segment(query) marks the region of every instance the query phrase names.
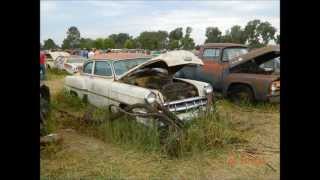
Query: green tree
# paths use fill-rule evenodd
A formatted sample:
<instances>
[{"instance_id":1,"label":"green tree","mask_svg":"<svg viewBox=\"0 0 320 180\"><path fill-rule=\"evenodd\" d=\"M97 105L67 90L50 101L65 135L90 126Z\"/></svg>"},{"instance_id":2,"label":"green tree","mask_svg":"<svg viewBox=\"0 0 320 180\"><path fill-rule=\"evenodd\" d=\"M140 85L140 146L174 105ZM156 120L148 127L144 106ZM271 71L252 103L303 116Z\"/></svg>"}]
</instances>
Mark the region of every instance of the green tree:
<instances>
[{"instance_id":1,"label":"green tree","mask_svg":"<svg viewBox=\"0 0 320 180\"><path fill-rule=\"evenodd\" d=\"M137 37L132 40L133 42L134 49L135 48L141 49L142 47L141 43L139 41L139 37Z\"/></svg>"},{"instance_id":2,"label":"green tree","mask_svg":"<svg viewBox=\"0 0 320 180\"><path fill-rule=\"evenodd\" d=\"M220 30L219 31L218 27L208 27L206 28L206 32L205 36L207 37L205 41L205 43L216 43L221 42L221 34L222 34Z\"/></svg>"},{"instance_id":3,"label":"green tree","mask_svg":"<svg viewBox=\"0 0 320 180\"><path fill-rule=\"evenodd\" d=\"M182 48L186 50L190 50L194 49L195 45L194 40L190 37L191 31L192 33L192 29L191 27L187 27L186 30L186 32L184 38L181 40Z\"/></svg>"},{"instance_id":4,"label":"green tree","mask_svg":"<svg viewBox=\"0 0 320 180\"><path fill-rule=\"evenodd\" d=\"M173 30L169 33L169 40L181 40L183 36L183 29L184 28L180 27L178 28L177 28Z\"/></svg>"},{"instance_id":5,"label":"green tree","mask_svg":"<svg viewBox=\"0 0 320 180\"><path fill-rule=\"evenodd\" d=\"M94 47L94 43L95 41L89 38L81 38L80 41L79 47L81 48L92 49Z\"/></svg>"},{"instance_id":6,"label":"green tree","mask_svg":"<svg viewBox=\"0 0 320 180\"><path fill-rule=\"evenodd\" d=\"M181 27L179 27L173 30L169 33L169 49L176 49L181 47L182 45L183 32L183 28Z\"/></svg>"},{"instance_id":7,"label":"green tree","mask_svg":"<svg viewBox=\"0 0 320 180\"><path fill-rule=\"evenodd\" d=\"M275 38L274 36L276 32L276 29L268 22L261 22L261 21L256 19L248 22L245 28L245 34L247 41L248 44L250 48L258 48L264 46L268 44L270 40L274 40Z\"/></svg>"},{"instance_id":8,"label":"green tree","mask_svg":"<svg viewBox=\"0 0 320 180\"><path fill-rule=\"evenodd\" d=\"M279 46L280 42L280 34L278 34L275 39L276 44L278 44Z\"/></svg>"},{"instance_id":9,"label":"green tree","mask_svg":"<svg viewBox=\"0 0 320 180\"><path fill-rule=\"evenodd\" d=\"M172 50L180 48L179 47L179 40L171 40L169 43L169 49Z\"/></svg>"},{"instance_id":10,"label":"green tree","mask_svg":"<svg viewBox=\"0 0 320 180\"><path fill-rule=\"evenodd\" d=\"M161 49L166 48L166 47L168 43L168 33L165 31L145 31L141 33L140 34L136 39L137 44L136 47L152 50Z\"/></svg>"},{"instance_id":11,"label":"green tree","mask_svg":"<svg viewBox=\"0 0 320 180\"><path fill-rule=\"evenodd\" d=\"M104 49L105 48L104 43L104 39L102 38L97 38L94 42L94 47L98 49Z\"/></svg>"},{"instance_id":12,"label":"green tree","mask_svg":"<svg viewBox=\"0 0 320 180\"><path fill-rule=\"evenodd\" d=\"M43 48L46 49L53 49L58 47L53 40L49 38L50 39L44 40L44 43Z\"/></svg>"},{"instance_id":13,"label":"green tree","mask_svg":"<svg viewBox=\"0 0 320 180\"><path fill-rule=\"evenodd\" d=\"M73 26L69 28L67 32L67 36L63 41L62 48L65 49L70 48L74 49L75 48L79 48L80 42L80 32L77 27Z\"/></svg>"},{"instance_id":14,"label":"green tree","mask_svg":"<svg viewBox=\"0 0 320 180\"><path fill-rule=\"evenodd\" d=\"M131 38L129 35L130 34L124 33L120 33L118 34L113 34L109 36L109 38L114 40L115 44L115 47L118 48L122 48L124 47L124 43L127 42L125 41Z\"/></svg>"},{"instance_id":15,"label":"green tree","mask_svg":"<svg viewBox=\"0 0 320 180\"><path fill-rule=\"evenodd\" d=\"M275 38L276 28L272 26L269 22L263 22L258 26L257 30L259 33L262 39L262 43L264 46L268 44L270 40L275 40Z\"/></svg>"},{"instance_id":16,"label":"green tree","mask_svg":"<svg viewBox=\"0 0 320 180\"><path fill-rule=\"evenodd\" d=\"M164 31L160 30L157 32L158 48L159 49L166 49L168 45L168 41L169 43L168 39L169 35L167 31Z\"/></svg>"},{"instance_id":17,"label":"green tree","mask_svg":"<svg viewBox=\"0 0 320 180\"><path fill-rule=\"evenodd\" d=\"M131 39L127 39L124 45L124 48L131 49L135 48L134 47L133 40Z\"/></svg>"},{"instance_id":18,"label":"green tree","mask_svg":"<svg viewBox=\"0 0 320 180\"><path fill-rule=\"evenodd\" d=\"M106 38L105 40L104 38L104 47L107 48L115 48L115 44L114 40L110 38Z\"/></svg>"},{"instance_id":19,"label":"green tree","mask_svg":"<svg viewBox=\"0 0 320 180\"><path fill-rule=\"evenodd\" d=\"M240 27L242 26L236 25L235 25L231 27L230 31L228 30L227 30L225 35L223 36L222 37L222 42L228 42L232 43L245 44L246 42L246 36L245 31Z\"/></svg>"}]
</instances>

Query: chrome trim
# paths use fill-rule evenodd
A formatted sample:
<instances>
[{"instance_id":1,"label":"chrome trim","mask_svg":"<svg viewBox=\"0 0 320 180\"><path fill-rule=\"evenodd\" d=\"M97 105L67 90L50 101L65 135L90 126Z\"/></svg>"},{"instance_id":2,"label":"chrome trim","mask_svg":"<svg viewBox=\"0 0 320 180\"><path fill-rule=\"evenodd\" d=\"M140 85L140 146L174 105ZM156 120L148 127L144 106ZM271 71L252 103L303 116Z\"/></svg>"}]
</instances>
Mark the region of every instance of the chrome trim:
<instances>
[{"instance_id":1,"label":"chrome trim","mask_svg":"<svg viewBox=\"0 0 320 180\"><path fill-rule=\"evenodd\" d=\"M164 102L164 106L175 104L180 103L193 101L198 100L206 100L206 97L194 97L190 98L181 100L172 101L165 103Z\"/></svg>"},{"instance_id":2,"label":"chrome trim","mask_svg":"<svg viewBox=\"0 0 320 180\"><path fill-rule=\"evenodd\" d=\"M207 105L208 102L206 97L192 97L194 98L190 98L182 100L172 101L167 103L163 103L165 104L163 105L169 109L169 111L173 112L186 111L186 110L198 108L198 107Z\"/></svg>"}]
</instances>

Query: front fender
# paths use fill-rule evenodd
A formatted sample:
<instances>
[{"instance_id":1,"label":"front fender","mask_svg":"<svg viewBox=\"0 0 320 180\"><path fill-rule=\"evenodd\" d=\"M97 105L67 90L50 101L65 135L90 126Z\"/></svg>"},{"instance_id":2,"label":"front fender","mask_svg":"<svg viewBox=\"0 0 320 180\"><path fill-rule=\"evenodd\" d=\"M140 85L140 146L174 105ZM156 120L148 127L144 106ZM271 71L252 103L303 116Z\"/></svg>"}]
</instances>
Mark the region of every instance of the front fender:
<instances>
[{"instance_id":1,"label":"front fender","mask_svg":"<svg viewBox=\"0 0 320 180\"><path fill-rule=\"evenodd\" d=\"M239 84L245 84L249 86L250 86L253 91L256 100L266 100L268 97L270 83L272 82L272 78L264 75L251 74L239 73L231 73L228 77L227 76L223 82L223 94L227 96L227 92L230 86L231 85L235 83Z\"/></svg>"},{"instance_id":2,"label":"front fender","mask_svg":"<svg viewBox=\"0 0 320 180\"><path fill-rule=\"evenodd\" d=\"M66 76L65 79L64 84L65 86L75 88L81 90L88 90L87 86L86 88L85 79L83 77L79 76Z\"/></svg>"}]
</instances>

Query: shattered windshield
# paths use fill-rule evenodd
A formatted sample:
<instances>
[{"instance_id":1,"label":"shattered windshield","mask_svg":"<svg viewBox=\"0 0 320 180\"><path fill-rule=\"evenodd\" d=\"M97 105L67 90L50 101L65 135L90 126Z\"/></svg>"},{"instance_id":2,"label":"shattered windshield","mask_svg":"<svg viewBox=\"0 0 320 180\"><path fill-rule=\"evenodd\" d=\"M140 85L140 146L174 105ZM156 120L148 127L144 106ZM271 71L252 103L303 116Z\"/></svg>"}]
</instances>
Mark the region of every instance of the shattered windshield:
<instances>
[{"instance_id":1,"label":"shattered windshield","mask_svg":"<svg viewBox=\"0 0 320 180\"><path fill-rule=\"evenodd\" d=\"M116 61L114 64L114 68L116 76L117 75L121 75L123 74L134 67L143 63L147 61L148 60L150 59L148 58L141 58L137 59L133 59L127 60Z\"/></svg>"},{"instance_id":2,"label":"shattered windshield","mask_svg":"<svg viewBox=\"0 0 320 180\"><path fill-rule=\"evenodd\" d=\"M224 48L223 55L223 61L227 61L241 55L248 53L248 49L246 48L226 48L225 50Z\"/></svg>"}]
</instances>

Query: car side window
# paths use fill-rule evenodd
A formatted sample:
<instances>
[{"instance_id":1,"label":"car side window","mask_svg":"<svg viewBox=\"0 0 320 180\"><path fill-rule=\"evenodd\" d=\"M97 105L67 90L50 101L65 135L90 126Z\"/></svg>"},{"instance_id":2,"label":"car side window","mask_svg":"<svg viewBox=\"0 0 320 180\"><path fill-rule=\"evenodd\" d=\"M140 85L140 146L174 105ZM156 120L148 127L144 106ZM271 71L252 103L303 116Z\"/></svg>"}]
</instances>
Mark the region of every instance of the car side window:
<instances>
[{"instance_id":1,"label":"car side window","mask_svg":"<svg viewBox=\"0 0 320 180\"><path fill-rule=\"evenodd\" d=\"M215 48L212 48L208 49L204 49L203 56L203 58L208 59L212 59L219 60L220 54L220 49Z\"/></svg>"},{"instance_id":2,"label":"car side window","mask_svg":"<svg viewBox=\"0 0 320 180\"><path fill-rule=\"evenodd\" d=\"M112 74L111 67L109 63L105 61L97 61L95 62L94 75L105 76L112 76Z\"/></svg>"},{"instance_id":3,"label":"car side window","mask_svg":"<svg viewBox=\"0 0 320 180\"><path fill-rule=\"evenodd\" d=\"M89 74L91 74L92 70L92 68L93 62L88 62L90 63L85 64L83 72Z\"/></svg>"}]
</instances>

